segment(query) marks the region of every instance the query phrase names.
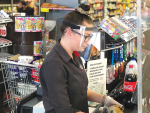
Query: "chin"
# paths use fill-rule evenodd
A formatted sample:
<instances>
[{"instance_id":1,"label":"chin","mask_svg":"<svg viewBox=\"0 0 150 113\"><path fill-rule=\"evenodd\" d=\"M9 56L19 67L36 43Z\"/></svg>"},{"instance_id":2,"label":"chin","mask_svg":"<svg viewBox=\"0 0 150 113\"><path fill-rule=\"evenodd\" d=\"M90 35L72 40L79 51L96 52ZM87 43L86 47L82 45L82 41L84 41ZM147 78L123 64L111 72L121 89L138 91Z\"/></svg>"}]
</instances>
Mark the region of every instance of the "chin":
<instances>
[{"instance_id":1,"label":"chin","mask_svg":"<svg viewBox=\"0 0 150 113\"><path fill-rule=\"evenodd\" d=\"M82 52L86 49L83 48L82 47L79 51L80 52Z\"/></svg>"}]
</instances>

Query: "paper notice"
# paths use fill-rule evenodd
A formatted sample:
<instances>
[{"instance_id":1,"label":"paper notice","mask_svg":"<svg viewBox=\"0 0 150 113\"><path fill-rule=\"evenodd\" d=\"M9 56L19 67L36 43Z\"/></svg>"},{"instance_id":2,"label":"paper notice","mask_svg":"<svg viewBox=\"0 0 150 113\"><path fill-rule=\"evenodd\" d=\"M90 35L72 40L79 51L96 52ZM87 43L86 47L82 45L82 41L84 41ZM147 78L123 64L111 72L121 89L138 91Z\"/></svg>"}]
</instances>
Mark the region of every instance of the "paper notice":
<instances>
[{"instance_id":1,"label":"paper notice","mask_svg":"<svg viewBox=\"0 0 150 113\"><path fill-rule=\"evenodd\" d=\"M89 84L88 85L88 89L89 89L100 94L106 94L106 73L107 59L101 59L99 60L93 60L88 62L87 67L87 72Z\"/></svg>"}]
</instances>

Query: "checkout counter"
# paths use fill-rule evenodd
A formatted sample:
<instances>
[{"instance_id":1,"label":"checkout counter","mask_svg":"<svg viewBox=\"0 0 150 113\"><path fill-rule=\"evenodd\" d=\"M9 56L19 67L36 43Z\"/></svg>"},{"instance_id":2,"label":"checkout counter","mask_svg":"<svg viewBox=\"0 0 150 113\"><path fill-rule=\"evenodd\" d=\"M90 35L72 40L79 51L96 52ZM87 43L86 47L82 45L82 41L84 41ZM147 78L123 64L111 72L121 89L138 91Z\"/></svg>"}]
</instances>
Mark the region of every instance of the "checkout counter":
<instances>
[{"instance_id":1,"label":"checkout counter","mask_svg":"<svg viewBox=\"0 0 150 113\"><path fill-rule=\"evenodd\" d=\"M21 105L19 105L18 110L19 113L44 113L44 108L42 100L42 97L37 95L37 94L38 93L34 92L31 97L27 97L31 99L27 99L30 100L25 102L26 103L20 102L21 103L23 104ZM96 107L92 107L88 108L90 109L90 112L88 113L102 113L100 110L101 106L102 108L103 106L102 104L98 104ZM137 113L137 106L134 107L136 108L130 109L126 109L125 107L124 112L125 113ZM123 79L122 81L118 83L118 84L109 94L110 97L115 89L116 91L123 83ZM20 111L22 112L19 112Z\"/></svg>"}]
</instances>

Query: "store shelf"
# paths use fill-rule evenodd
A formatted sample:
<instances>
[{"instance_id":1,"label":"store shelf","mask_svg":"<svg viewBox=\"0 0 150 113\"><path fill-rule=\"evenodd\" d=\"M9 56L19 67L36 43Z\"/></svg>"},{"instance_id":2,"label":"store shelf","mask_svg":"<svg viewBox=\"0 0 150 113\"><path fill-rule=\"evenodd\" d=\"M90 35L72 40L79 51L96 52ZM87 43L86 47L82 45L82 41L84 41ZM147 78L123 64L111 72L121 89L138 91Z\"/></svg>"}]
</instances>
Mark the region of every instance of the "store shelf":
<instances>
[{"instance_id":1,"label":"store shelf","mask_svg":"<svg viewBox=\"0 0 150 113\"><path fill-rule=\"evenodd\" d=\"M93 11L89 11L89 14L94 14L94 9Z\"/></svg>"},{"instance_id":2,"label":"store shelf","mask_svg":"<svg viewBox=\"0 0 150 113\"><path fill-rule=\"evenodd\" d=\"M103 1L98 1L100 2L95 2L95 4L99 3L103 3Z\"/></svg>"},{"instance_id":3,"label":"store shelf","mask_svg":"<svg viewBox=\"0 0 150 113\"><path fill-rule=\"evenodd\" d=\"M38 3L34 3L35 5L40 6L40 4Z\"/></svg>"},{"instance_id":4,"label":"store shelf","mask_svg":"<svg viewBox=\"0 0 150 113\"><path fill-rule=\"evenodd\" d=\"M121 4L123 2L117 2L117 4Z\"/></svg>"},{"instance_id":5,"label":"store shelf","mask_svg":"<svg viewBox=\"0 0 150 113\"><path fill-rule=\"evenodd\" d=\"M120 4L129 4L131 3L123 2Z\"/></svg>"},{"instance_id":6,"label":"store shelf","mask_svg":"<svg viewBox=\"0 0 150 113\"><path fill-rule=\"evenodd\" d=\"M41 12L49 12L49 10L76 10L73 8L41 8Z\"/></svg>"},{"instance_id":7,"label":"store shelf","mask_svg":"<svg viewBox=\"0 0 150 113\"><path fill-rule=\"evenodd\" d=\"M106 1L109 2L118 2L115 0L113 1Z\"/></svg>"},{"instance_id":8,"label":"store shelf","mask_svg":"<svg viewBox=\"0 0 150 113\"><path fill-rule=\"evenodd\" d=\"M49 10L76 10L73 8L49 8Z\"/></svg>"},{"instance_id":9,"label":"store shelf","mask_svg":"<svg viewBox=\"0 0 150 113\"><path fill-rule=\"evenodd\" d=\"M0 56L0 60L5 60L6 62L8 58L12 56L13 56L13 55L6 53L1 53Z\"/></svg>"},{"instance_id":10,"label":"store shelf","mask_svg":"<svg viewBox=\"0 0 150 113\"><path fill-rule=\"evenodd\" d=\"M103 1L100 1L96 2L88 2L88 4L92 4L103 3Z\"/></svg>"},{"instance_id":11,"label":"store shelf","mask_svg":"<svg viewBox=\"0 0 150 113\"><path fill-rule=\"evenodd\" d=\"M118 2L116 1L106 1L109 2Z\"/></svg>"},{"instance_id":12,"label":"store shelf","mask_svg":"<svg viewBox=\"0 0 150 113\"><path fill-rule=\"evenodd\" d=\"M10 4L0 4L0 8L1 7L11 6L12 5ZM19 6L18 4L13 4L12 6Z\"/></svg>"},{"instance_id":13,"label":"store shelf","mask_svg":"<svg viewBox=\"0 0 150 113\"><path fill-rule=\"evenodd\" d=\"M110 16L119 15L122 13L120 12L118 13L111 13L107 14Z\"/></svg>"},{"instance_id":14,"label":"store shelf","mask_svg":"<svg viewBox=\"0 0 150 113\"><path fill-rule=\"evenodd\" d=\"M105 49L100 52L105 52L111 50L117 49L123 46L115 46L117 47L109 48Z\"/></svg>"},{"instance_id":15,"label":"store shelf","mask_svg":"<svg viewBox=\"0 0 150 113\"><path fill-rule=\"evenodd\" d=\"M12 45L12 41L11 43L0 44L0 48L7 47Z\"/></svg>"},{"instance_id":16,"label":"store shelf","mask_svg":"<svg viewBox=\"0 0 150 113\"><path fill-rule=\"evenodd\" d=\"M95 19L97 17L102 17L104 15L102 14L96 14L94 15Z\"/></svg>"},{"instance_id":17,"label":"store shelf","mask_svg":"<svg viewBox=\"0 0 150 113\"><path fill-rule=\"evenodd\" d=\"M13 20L9 18L0 18L0 24L9 23L9 22L13 22Z\"/></svg>"},{"instance_id":18,"label":"store shelf","mask_svg":"<svg viewBox=\"0 0 150 113\"><path fill-rule=\"evenodd\" d=\"M95 2L88 2L88 6L90 4L95 4Z\"/></svg>"},{"instance_id":19,"label":"store shelf","mask_svg":"<svg viewBox=\"0 0 150 113\"><path fill-rule=\"evenodd\" d=\"M117 7L112 8L108 7L106 8L112 10L117 9Z\"/></svg>"},{"instance_id":20,"label":"store shelf","mask_svg":"<svg viewBox=\"0 0 150 113\"><path fill-rule=\"evenodd\" d=\"M120 15L120 13L111 13L107 15L110 15L108 16Z\"/></svg>"},{"instance_id":21,"label":"store shelf","mask_svg":"<svg viewBox=\"0 0 150 113\"><path fill-rule=\"evenodd\" d=\"M7 46L11 46L12 44L12 42L6 39L2 38L0 38L0 48L7 47Z\"/></svg>"},{"instance_id":22,"label":"store shelf","mask_svg":"<svg viewBox=\"0 0 150 113\"><path fill-rule=\"evenodd\" d=\"M35 1L24 1L30 3Z\"/></svg>"},{"instance_id":23,"label":"store shelf","mask_svg":"<svg viewBox=\"0 0 150 113\"><path fill-rule=\"evenodd\" d=\"M130 7L130 9L133 9L135 7Z\"/></svg>"},{"instance_id":24,"label":"store shelf","mask_svg":"<svg viewBox=\"0 0 150 113\"><path fill-rule=\"evenodd\" d=\"M131 31L129 31L125 33L120 35L120 38L124 40L126 42L127 42L137 37L137 34Z\"/></svg>"},{"instance_id":25,"label":"store shelf","mask_svg":"<svg viewBox=\"0 0 150 113\"><path fill-rule=\"evenodd\" d=\"M104 8L102 7L96 7L93 9L98 10L100 10Z\"/></svg>"}]
</instances>

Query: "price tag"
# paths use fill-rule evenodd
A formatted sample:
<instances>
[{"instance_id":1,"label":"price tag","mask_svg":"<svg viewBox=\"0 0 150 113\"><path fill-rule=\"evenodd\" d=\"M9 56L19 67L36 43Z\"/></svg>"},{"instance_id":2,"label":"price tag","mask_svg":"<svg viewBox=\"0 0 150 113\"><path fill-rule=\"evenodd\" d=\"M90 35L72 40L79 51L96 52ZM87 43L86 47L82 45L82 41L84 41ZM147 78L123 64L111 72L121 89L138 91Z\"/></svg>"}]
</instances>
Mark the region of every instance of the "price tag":
<instances>
[{"instance_id":1,"label":"price tag","mask_svg":"<svg viewBox=\"0 0 150 113\"><path fill-rule=\"evenodd\" d=\"M49 12L49 8L41 8L41 12Z\"/></svg>"}]
</instances>

